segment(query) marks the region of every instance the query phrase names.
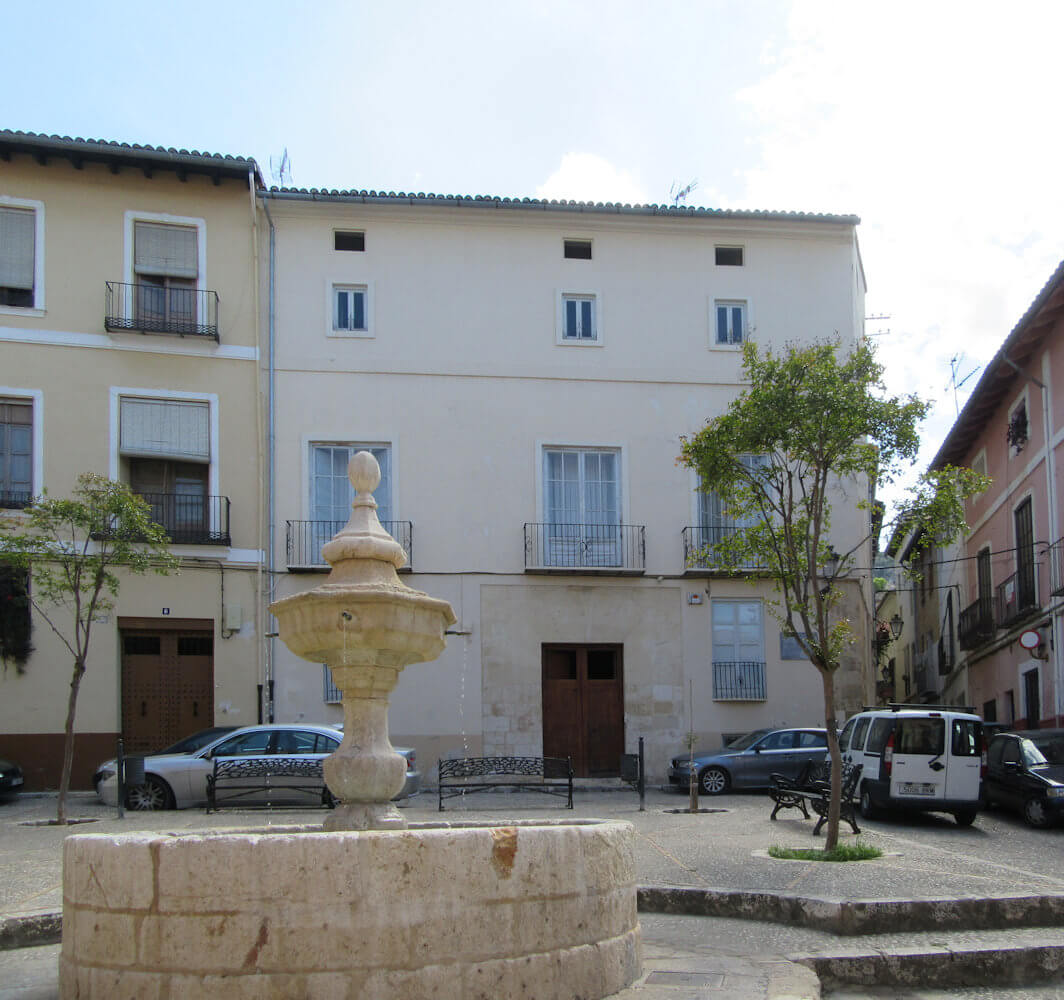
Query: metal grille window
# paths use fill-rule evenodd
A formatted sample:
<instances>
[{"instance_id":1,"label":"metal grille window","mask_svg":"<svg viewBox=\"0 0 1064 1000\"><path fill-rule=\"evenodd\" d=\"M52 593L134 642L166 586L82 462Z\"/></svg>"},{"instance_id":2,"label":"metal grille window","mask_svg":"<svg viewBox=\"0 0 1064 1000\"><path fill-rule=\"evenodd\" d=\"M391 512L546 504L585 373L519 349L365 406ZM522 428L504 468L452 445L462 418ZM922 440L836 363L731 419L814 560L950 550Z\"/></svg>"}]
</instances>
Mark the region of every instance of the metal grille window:
<instances>
[{"instance_id":1,"label":"metal grille window","mask_svg":"<svg viewBox=\"0 0 1064 1000\"><path fill-rule=\"evenodd\" d=\"M328 664L322 664L323 676L323 701L327 704L340 704L342 701L342 692L333 682L331 673L331 669Z\"/></svg>"},{"instance_id":2,"label":"metal grille window","mask_svg":"<svg viewBox=\"0 0 1064 1000\"><path fill-rule=\"evenodd\" d=\"M32 481L32 459L33 409L32 404L26 401L0 398L0 507L23 507L31 501L34 485Z\"/></svg>"},{"instance_id":3,"label":"metal grille window","mask_svg":"<svg viewBox=\"0 0 1064 1000\"><path fill-rule=\"evenodd\" d=\"M621 559L620 456L616 451L546 448L543 455L544 509L547 524L543 539L544 565L575 566L606 566L619 564Z\"/></svg>"},{"instance_id":4,"label":"metal grille window","mask_svg":"<svg viewBox=\"0 0 1064 1000\"><path fill-rule=\"evenodd\" d=\"M763 612L761 602L726 599L717 599L712 602L712 647L714 700L764 700L767 696L765 678L765 663L763 633Z\"/></svg>"},{"instance_id":5,"label":"metal grille window","mask_svg":"<svg viewBox=\"0 0 1064 1000\"><path fill-rule=\"evenodd\" d=\"M34 307L34 293L36 238L36 219L34 209L0 207L0 305L30 308Z\"/></svg>"}]
</instances>

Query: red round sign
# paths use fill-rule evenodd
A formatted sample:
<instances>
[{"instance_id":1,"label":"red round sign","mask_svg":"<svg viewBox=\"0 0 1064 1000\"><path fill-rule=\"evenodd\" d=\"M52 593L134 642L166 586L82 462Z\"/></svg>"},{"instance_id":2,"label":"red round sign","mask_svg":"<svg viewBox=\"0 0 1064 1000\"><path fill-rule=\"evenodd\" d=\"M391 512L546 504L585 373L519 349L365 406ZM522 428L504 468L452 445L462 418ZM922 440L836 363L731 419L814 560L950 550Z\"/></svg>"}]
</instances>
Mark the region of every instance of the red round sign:
<instances>
[{"instance_id":1,"label":"red round sign","mask_svg":"<svg viewBox=\"0 0 1064 1000\"><path fill-rule=\"evenodd\" d=\"M1035 650L1041 643L1041 636L1039 632L1035 630L1026 630L1020 637L1019 641L1022 647L1028 650Z\"/></svg>"}]
</instances>

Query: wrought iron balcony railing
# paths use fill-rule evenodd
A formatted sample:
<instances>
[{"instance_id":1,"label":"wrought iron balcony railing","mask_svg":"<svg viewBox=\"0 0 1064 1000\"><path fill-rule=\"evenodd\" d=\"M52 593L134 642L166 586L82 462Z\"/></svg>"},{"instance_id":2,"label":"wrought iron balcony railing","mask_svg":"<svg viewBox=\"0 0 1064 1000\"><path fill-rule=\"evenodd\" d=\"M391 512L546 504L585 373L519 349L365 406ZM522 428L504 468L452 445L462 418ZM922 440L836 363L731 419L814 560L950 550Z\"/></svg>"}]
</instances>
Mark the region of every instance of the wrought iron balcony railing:
<instances>
[{"instance_id":1,"label":"wrought iron balcony railing","mask_svg":"<svg viewBox=\"0 0 1064 1000\"><path fill-rule=\"evenodd\" d=\"M1031 573L1015 573L996 587L997 623L999 627L1006 628L1030 615L1038 610L1033 566Z\"/></svg>"},{"instance_id":2,"label":"wrought iron balcony railing","mask_svg":"<svg viewBox=\"0 0 1064 1000\"><path fill-rule=\"evenodd\" d=\"M765 701L766 697L765 663L756 661L713 661L713 699L717 701Z\"/></svg>"},{"instance_id":3,"label":"wrought iron balcony railing","mask_svg":"<svg viewBox=\"0 0 1064 1000\"><path fill-rule=\"evenodd\" d=\"M164 528L173 544L200 544L231 545L230 524L230 499L225 496L192 495L155 493L137 493L149 505L153 522Z\"/></svg>"},{"instance_id":4,"label":"wrought iron balcony railing","mask_svg":"<svg viewBox=\"0 0 1064 1000\"><path fill-rule=\"evenodd\" d=\"M968 650L976 648L993 638L995 634L995 626L991 600L982 597L960 612L958 623L958 640L961 649Z\"/></svg>"},{"instance_id":5,"label":"wrought iron balcony railing","mask_svg":"<svg viewBox=\"0 0 1064 1000\"><path fill-rule=\"evenodd\" d=\"M756 559L745 559L738 562L731 560L725 550L727 540L734 537L739 530L733 525L712 525L686 526L682 532L684 555L684 565L687 570L712 570L722 572L753 572L762 571L766 568Z\"/></svg>"},{"instance_id":6,"label":"wrought iron balcony railing","mask_svg":"<svg viewBox=\"0 0 1064 1000\"><path fill-rule=\"evenodd\" d=\"M219 339L218 316L219 299L216 291L171 286L167 287L149 284L128 284L108 281L106 285L105 329L109 331L127 331L205 337Z\"/></svg>"},{"instance_id":7,"label":"wrought iron balcony railing","mask_svg":"<svg viewBox=\"0 0 1064 1000\"><path fill-rule=\"evenodd\" d=\"M0 490L0 509L23 509L31 505L34 499L33 494L27 491Z\"/></svg>"},{"instance_id":8,"label":"wrought iron balcony railing","mask_svg":"<svg viewBox=\"0 0 1064 1000\"><path fill-rule=\"evenodd\" d=\"M533 572L589 572L642 573L645 568L645 525L525 523L524 528L525 570Z\"/></svg>"},{"instance_id":9,"label":"wrought iron balcony railing","mask_svg":"<svg viewBox=\"0 0 1064 1000\"><path fill-rule=\"evenodd\" d=\"M346 524L346 520L328 520L296 521L288 520L286 524L286 544L287 566L290 571L302 572L311 571L327 571L329 566L321 555L322 546L333 538ZM407 555L407 563L399 572L410 571L412 559L412 521L381 521L382 526L402 547Z\"/></svg>"},{"instance_id":10,"label":"wrought iron balcony railing","mask_svg":"<svg viewBox=\"0 0 1064 1000\"><path fill-rule=\"evenodd\" d=\"M938 639L938 671L940 676L948 675L956 665L956 655L952 636L944 634Z\"/></svg>"}]
</instances>

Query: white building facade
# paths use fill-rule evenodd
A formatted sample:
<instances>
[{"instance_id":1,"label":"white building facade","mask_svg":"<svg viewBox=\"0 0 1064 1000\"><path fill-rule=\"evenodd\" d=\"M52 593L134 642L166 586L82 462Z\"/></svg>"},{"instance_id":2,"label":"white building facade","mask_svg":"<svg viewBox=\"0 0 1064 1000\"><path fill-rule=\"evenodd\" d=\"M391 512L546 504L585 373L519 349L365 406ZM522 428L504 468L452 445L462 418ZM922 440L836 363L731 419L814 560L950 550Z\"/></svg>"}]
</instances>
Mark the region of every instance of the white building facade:
<instances>
[{"instance_id":1,"label":"white building facade","mask_svg":"<svg viewBox=\"0 0 1064 1000\"><path fill-rule=\"evenodd\" d=\"M823 724L822 684L815 668L782 642L769 584L714 571L711 560L690 559L729 524L690 470L677 463L681 440L725 408L741 389L741 343L751 337L764 348L838 337L844 350L862 335L864 287L854 217L759 213L275 190L262 197L269 223L269 345L264 361L273 488L269 506L274 599L311 587L325 570L319 548L349 516L348 456L361 448L373 451L382 465L379 516L410 554L408 585L450 601L460 620L440 660L405 668L391 703L392 742L417 747L428 776L438 755L572 755L578 776L615 775L620 757L645 737L649 774L659 779L689 730L705 745L760 726ZM324 668L297 660L275 639L267 653L279 721L338 721L341 710ZM840 712L870 701L870 572L857 570L846 598L858 637L837 681ZM833 521L834 548L846 552L868 535L867 483L840 492Z\"/></svg>"}]
</instances>

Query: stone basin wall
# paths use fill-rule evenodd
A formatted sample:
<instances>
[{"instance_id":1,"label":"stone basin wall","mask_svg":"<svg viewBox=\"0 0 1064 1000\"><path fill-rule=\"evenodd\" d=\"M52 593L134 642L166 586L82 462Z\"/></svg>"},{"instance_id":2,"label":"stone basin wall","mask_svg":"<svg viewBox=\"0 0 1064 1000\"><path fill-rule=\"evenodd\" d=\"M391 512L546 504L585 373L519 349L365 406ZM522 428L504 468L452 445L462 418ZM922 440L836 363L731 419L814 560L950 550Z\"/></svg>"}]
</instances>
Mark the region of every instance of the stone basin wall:
<instances>
[{"instance_id":1,"label":"stone basin wall","mask_svg":"<svg viewBox=\"0 0 1064 1000\"><path fill-rule=\"evenodd\" d=\"M243 1000L286 997L434 1000L602 998L623 988L640 975L641 957L630 824L621 822L521 823L510 825L423 825L403 831L323 832L305 830L69 836L64 845L64 925L60 967L60 995L64 998L181 998Z\"/></svg>"}]
</instances>

